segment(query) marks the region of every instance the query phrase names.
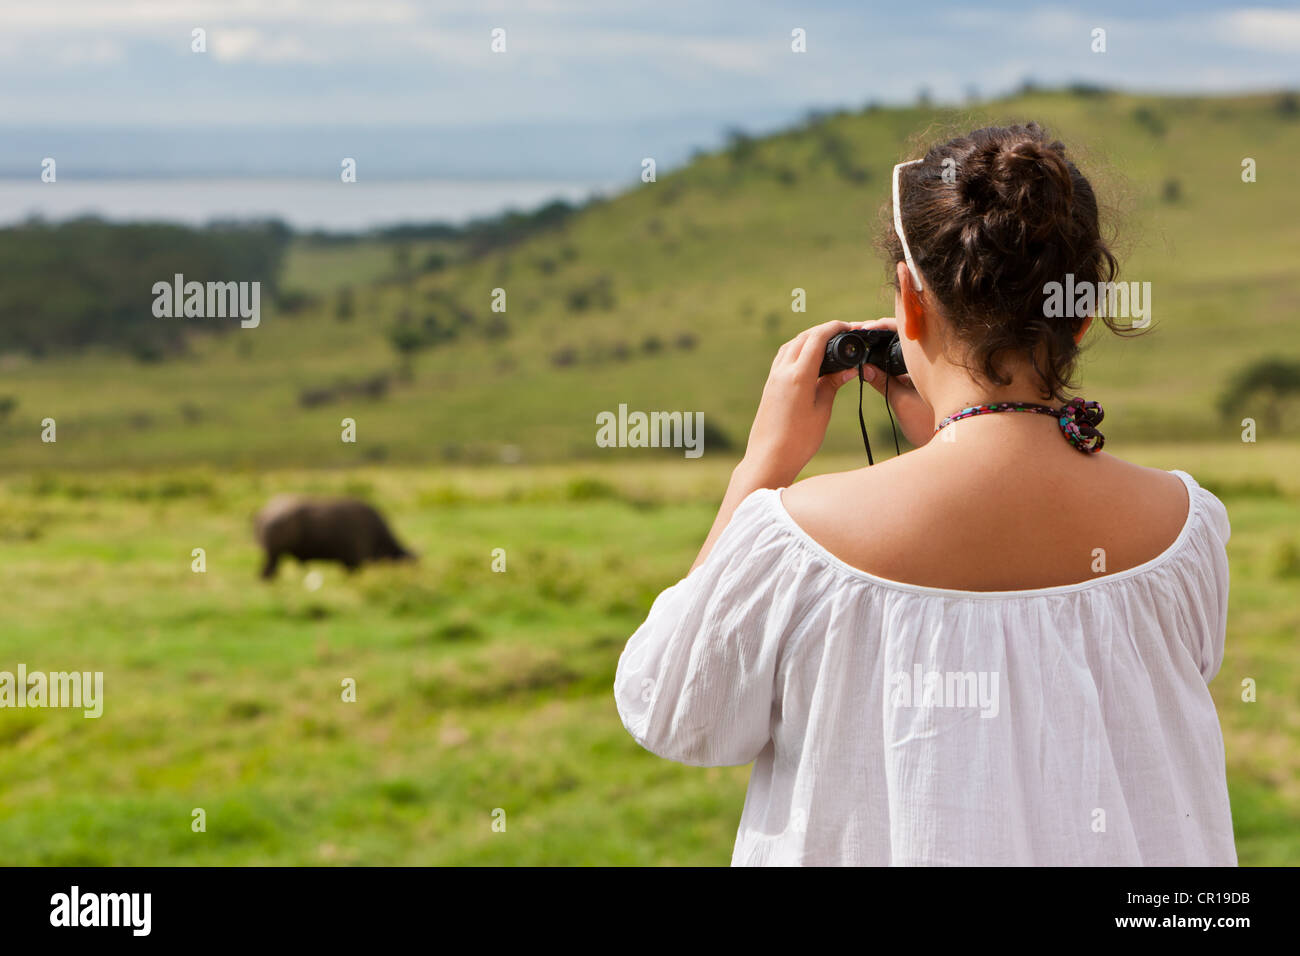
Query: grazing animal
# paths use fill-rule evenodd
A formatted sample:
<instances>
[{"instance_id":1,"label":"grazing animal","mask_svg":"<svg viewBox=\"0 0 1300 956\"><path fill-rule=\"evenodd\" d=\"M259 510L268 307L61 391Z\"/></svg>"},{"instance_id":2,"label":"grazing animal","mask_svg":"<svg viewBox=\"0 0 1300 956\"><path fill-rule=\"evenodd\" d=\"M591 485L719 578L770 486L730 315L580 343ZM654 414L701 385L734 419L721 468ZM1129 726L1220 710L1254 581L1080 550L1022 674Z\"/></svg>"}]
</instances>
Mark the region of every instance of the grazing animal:
<instances>
[{"instance_id":1,"label":"grazing animal","mask_svg":"<svg viewBox=\"0 0 1300 956\"><path fill-rule=\"evenodd\" d=\"M274 577L281 555L289 555L301 562L312 560L339 561L350 573L366 562L380 560L414 560L416 556L398 542L379 513L370 505L354 499L313 499L295 495L280 495L272 499L254 518L255 536L267 554L260 576L268 580Z\"/></svg>"}]
</instances>

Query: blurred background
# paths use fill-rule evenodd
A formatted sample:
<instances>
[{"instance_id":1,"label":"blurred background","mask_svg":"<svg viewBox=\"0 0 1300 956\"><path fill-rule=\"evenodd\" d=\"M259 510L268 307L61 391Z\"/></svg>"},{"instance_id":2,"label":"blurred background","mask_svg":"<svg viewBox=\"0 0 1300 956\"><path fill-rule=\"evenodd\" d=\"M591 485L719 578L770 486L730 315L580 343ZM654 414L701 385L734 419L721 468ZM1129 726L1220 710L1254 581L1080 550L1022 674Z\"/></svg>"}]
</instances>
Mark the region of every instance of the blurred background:
<instances>
[{"instance_id":1,"label":"blurred background","mask_svg":"<svg viewBox=\"0 0 1300 956\"><path fill-rule=\"evenodd\" d=\"M1151 282L1152 332L1135 340L1093 337L1082 370L1082 393L1105 404L1107 451L1148 465L1187 469L1228 504L1233 599L1224 665L1212 688L1221 715L1241 863L1294 864L1300 853L1300 358L1300 189L1300 15L1291 4L1095 3L1084 13L1052 4L666 3L619 11L588 1L169 2L0 3L0 669L104 671L105 712L0 709L0 862L11 864L722 864L728 862L749 771L679 767L642 752L621 727L610 693L617 656L656 594L685 574L740 453L774 349L808 324L891 314L885 267L873 250L893 164L976 125L1037 119L1063 140L1105 201L1127 281ZM348 494L374 503L422 560L415 566L286 566L264 585L250 516L278 492ZM596 415L619 409L704 412L705 453L597 446ZM261 320L155 317L153 283L185 280L261 282ZM845 397L810 473L862 465L854 402ZM882 405L867 396L875 448L893 445Z\"/></svg>"}]
</instances>

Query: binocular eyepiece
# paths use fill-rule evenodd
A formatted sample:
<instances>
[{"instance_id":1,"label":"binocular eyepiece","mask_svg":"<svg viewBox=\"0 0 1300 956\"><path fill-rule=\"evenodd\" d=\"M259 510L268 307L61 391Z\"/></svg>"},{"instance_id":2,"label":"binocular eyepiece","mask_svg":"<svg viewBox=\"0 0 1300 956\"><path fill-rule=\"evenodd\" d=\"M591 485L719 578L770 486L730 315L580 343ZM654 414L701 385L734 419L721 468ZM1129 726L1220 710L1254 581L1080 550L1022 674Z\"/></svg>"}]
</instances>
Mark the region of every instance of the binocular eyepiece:
<instances>
[{"instance_id":1,"label":"binocular eyepiece","mask_svg":"<svg viewBox=\"0 0 1300 956\"><path fill-rule=\"evenodd\" d=\"M882 369L891 376L906 374L906 369L897 332L886 329L852 330L838 333L828 341L819 376L858 367L863 364L870 364Z\"/></svg>"}]
</instances>

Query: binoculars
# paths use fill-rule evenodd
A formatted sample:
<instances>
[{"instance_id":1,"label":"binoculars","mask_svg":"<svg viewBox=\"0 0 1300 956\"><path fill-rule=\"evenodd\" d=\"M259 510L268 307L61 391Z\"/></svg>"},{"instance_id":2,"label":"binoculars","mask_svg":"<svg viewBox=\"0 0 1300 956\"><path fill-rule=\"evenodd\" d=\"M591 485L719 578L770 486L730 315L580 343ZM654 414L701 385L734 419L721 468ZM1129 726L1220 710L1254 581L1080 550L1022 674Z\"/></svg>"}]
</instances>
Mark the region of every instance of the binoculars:
<instances>
[{"instance_id":1,"label":"binoculars","mask_svg":"<svg viewBox=\"0 0 1300 956\"><path fill-rule=\"evenodd\" d=\"M886 329L854 330L838 333L828 341L819 375L824 375L868 364L881 368L890 376L906 374L906 369L897 332Z\"/></svg>"}]
</instances>

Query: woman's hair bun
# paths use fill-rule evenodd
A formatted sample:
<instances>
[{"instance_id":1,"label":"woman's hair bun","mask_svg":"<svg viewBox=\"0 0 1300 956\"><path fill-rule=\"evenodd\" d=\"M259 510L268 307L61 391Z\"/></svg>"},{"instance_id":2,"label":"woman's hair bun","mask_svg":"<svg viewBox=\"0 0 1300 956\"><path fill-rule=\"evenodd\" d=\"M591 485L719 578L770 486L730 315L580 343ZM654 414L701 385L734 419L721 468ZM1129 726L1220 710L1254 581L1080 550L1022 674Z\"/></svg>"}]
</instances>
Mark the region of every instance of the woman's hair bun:
<instances>
[{"instance_id":1,"label":"woman's hair bun","mask_svg":"<svg viewBox=\"0 0 1300 956\"><path fill-rule=\"evenodd\" d=\"M1074 191L1071 172L1064 155L1064 146L1059 142L1047 142L1035 123L1026 127L1005 130L1002 136L989 137L972 150L964 165L964 175L959 178L960 193L974 214L998 218L998 214L1008 214L1024 227L1025 238L1041 241L1060 229L1062 221L1069 220Z\"/></svg>"}]
</instances>

